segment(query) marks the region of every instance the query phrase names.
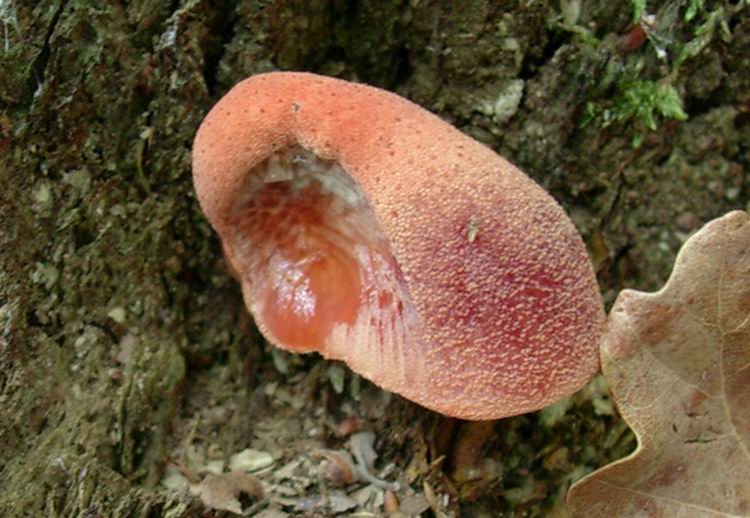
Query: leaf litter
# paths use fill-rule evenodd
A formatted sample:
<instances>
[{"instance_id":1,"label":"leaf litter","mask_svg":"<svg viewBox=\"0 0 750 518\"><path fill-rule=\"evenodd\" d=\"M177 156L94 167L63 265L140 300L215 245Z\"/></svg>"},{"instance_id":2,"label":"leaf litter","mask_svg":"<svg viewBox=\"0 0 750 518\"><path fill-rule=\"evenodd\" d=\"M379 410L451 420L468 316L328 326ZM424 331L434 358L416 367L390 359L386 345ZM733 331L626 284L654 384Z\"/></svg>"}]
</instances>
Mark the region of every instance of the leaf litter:
<instances>
[{"instance_id":1,"label":"leaf litter","mask_svg":"<svg viewBox=\"0 0 750 518\"><path fill-rule=\"evenodd\" d=\"M182 440L173 450L161 483L168 491L191 495L201 501L206 508L237 515L270 518L305 515L325 516L340 515L366 517L382 516L386 508L395 516L415 516L431 507L424 496L410 487L395 462L378 460L378 440L371 430L373 420L382 419L383 401L358 406L362 415L354 414L350 402L343 401L339 414L344 414L334 422L325 406L310 405L309 387L315 385L314 376L326 377L327 373L318 369L294 375L294 367L286 366L290 373L283 383L275 380L260 384L253 392L265 398L257 409L228 395L226 401L202 401L200 395L221 393L206 387L194 387L195 397L188 399L196 407L185 412L192 418L181 423L185 430L174 435ZM239 436L230 427L235 414L251 415L258 411L249 428L249 436ZM217 383L226 379L226 372L205 378ZM448 516L442 510L448 502L435 503L439 516ZM381 391L373 389L363 396L381 398ZM226 452L225 443L238 445L233 451Z\"/></svg>"}]
</instances>

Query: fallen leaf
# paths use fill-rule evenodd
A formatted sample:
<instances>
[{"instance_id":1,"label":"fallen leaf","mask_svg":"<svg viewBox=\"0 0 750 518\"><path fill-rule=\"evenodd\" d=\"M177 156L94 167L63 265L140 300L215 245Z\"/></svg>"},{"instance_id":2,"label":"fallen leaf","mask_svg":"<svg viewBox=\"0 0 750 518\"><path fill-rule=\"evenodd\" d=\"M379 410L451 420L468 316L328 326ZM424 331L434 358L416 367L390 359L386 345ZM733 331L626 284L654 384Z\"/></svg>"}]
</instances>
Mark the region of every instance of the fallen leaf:
<instances>
[{"instance_id":1,"label":"fallen leaf","mask_svg":"<svg viewBox=\"0 0 750 518\"><path fill-rule=\"evenodd\" d=\"M625 290L619 296L609 316L608 329L601 348L602 369L620 413L636 434L638 446L632 454L583 478L571 488L567 501L574 516L661 517L750 516L750 216L737 210L706 225L684 245L677 258L672 276L661 291L651 294Z\"/></svg>"},{"instance_id":2,"label":"fallen leaf","mask_svg":"<svg viewBox=\"0 0 750 518\"><path fill-rule=\"evenodd\" d=\"M399 510L400 505L397 497L394 492L390 490L386 490L384 494L384 511L387 513L394 513Z\"/></svg>"},{"instance_id":3,"label":"fallen leaf","mask_svg":"<svg viewBox=\"0 0 750 518\"><path fill-rule=\"evenodd\" d=\"M342 492L334 492L328 496L328 506L333 514L338 514L355 509L359 503Z\"/></svg>"},{"instance_id":4,"label":"fallen leaf","mask_svg":"<svg viewBox=\"0 0 750 518\"><path fill-rule=\"evenodd\" d=\"M400 511L408 516L420 516L430 508L431 504L425 496L424 494L418 493L404 497L400 505Z\"/></svg>"},{"instance_id":5,"label":"fallen leaf","mask_svg":"<svg viewBox=\"0 0 750 518\"><path fill-rule=\"evenodd\" d=\"M288 518L289 514L274 508L269 509L265 509L254 515L254 518Z\"/></svg>"},{"instance_id":6,"label":"fallen leaf","mask_svg":"<svg viewBox=\"0 0 750 518\"><path fill-rule=\"evenodd\" d=\"M352 435L349 441L350 449L361 466L362 466L368 470L373 470L378 455L374 448L375 437L374 432L364 431L362 432L358 432Z\"/></svg>"},{"instance_id":7,"label":"fallen leaf","mask_svg":"<svg viewBox=\"0 0 750 518\"><path fill-rule=\"evenodd\" d=\"M372 473L374 469L374 463L378 456L374 448L375 436L372 432L365 431L354 433L349 440L349 447L357 462L356 466L359 478L364 480L382 489L389 489L394 490L398 489L398 484L388 482L379 478Z\"/></svg>"},{"instance_id":8,"label":"fallen leaf","mask_svg":"<svg viewBox=\"0 0 750 518\"><path fill-rule=\"evenodd\" d=\"M352 510L357 507L357 502L341 491L334 491L327 495L319 495L301 499L294 508L295 512L306 513L319 513L326 511L325 516L340 514Z\"/></svg>"},{"instance_id":9,"label":"fallen leaf","mask_svg":"<svg viewBox=\"0 0 750 518\"><path fill-rule=\"evenodd\" d=\"M232 456L229 461L229 466L230 470L257 471L273 464L274 460L273 456L268 452L251 449L246 449Z\"/></svg>"},{"instance_id":10,"label":"fallen leaf","mask_svg":"<svg viewBox=\"0 0 750 518\"><path fill-rule=\"evenodd\" d=\"M349 496L358 503L358 505L368 510L378 509L382 508L384 501L384 490L381 489L374 485L370 484L353 491Z\"/></svg>"},{"instance_id":11,"label":"fallen leaf","mask_svg":"<svg viewBox=\"0 0 750 518\"><path fill-rule=\"evenodd\" d=\"M228 473L207 475L201 483L193 487L192 491L199 496L205 506L215 509L228 511L237 514L242 514L242 505L238 498L243 494L256 498L260 498L264 495L262 485L257 478L243 471L236 470Z\"/></svg>"}]
</instances>

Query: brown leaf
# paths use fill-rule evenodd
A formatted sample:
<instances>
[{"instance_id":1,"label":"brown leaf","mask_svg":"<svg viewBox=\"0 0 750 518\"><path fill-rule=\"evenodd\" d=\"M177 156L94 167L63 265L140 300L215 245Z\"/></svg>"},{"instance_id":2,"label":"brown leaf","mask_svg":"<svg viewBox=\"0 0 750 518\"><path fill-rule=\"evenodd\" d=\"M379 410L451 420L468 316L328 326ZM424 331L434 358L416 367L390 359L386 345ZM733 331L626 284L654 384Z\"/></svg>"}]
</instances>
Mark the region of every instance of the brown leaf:
<instances>
[{"instance_id":1,"label":"brown leaf","mask_svg":"<svg viewBox=\"0 0 750 518\"><path fill-rule=\"evenodd\" d=\"M229 511L236 514L242 514L242 505L238 498L243 494L260 499L263 495L262 485L256 477L240 470L235 470L228 473L218 474L210 474L198 485L193 487L193 491L199 495L201 500L205 506L215 509Z\"/></svg>"},{"instance_id":2,"label":"brown leaf","mask_svg":"<svg viewBox=\"0 0 750 518\"><path fill-rule=\"evenodd\" d=\"M678 255L673 273L663 290L653 294L625 290L620 294L611 312L601 351L602 369L621 413L638 438L638 447L632 454L585 477L572 487L567 501L574 516L680 516L750 516L750 216L737 210L708 224L686 243Z\"/></svg>"}]
</instances>

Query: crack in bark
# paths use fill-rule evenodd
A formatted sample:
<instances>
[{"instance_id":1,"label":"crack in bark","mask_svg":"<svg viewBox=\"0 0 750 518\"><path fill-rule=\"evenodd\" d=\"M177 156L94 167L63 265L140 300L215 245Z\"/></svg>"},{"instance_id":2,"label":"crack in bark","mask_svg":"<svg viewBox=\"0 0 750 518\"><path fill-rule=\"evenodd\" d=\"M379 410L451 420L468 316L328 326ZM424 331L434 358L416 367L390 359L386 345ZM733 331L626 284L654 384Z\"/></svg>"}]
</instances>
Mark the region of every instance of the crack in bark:
<instances>
[{"instance_id":1,"label":"crack in bark","mask_svg":"<svg viewBox=\"0 0 750 518\"><path fill-rule=\"evenodd\" d=\"M65 7L69 0L61 0L51 20L44 38L41 50L34 61L32 65L37 84L33 91L35 91L44 83L46 76L46 71L51 54L51 49L50 42L53 34L58 25Z\"/></svg>"},{"instance_id":2,"label":"crack in bark","mask_svg":"<svg viewBox=\"0 0 750 518\"><path fill-rule=\"evenodd\" d=\"M216 95L215 89L218 82L218 74L219 66L226 53L227 47L234 37L235 33L235 25L237 21L236 11L237 5L236 0L229 0L223 7L221 6L215 10L216 14L207 24L208 33L216 39L213 45L208 45L204 51L204 59L203 76L206 87L210 96Z\"/></svg>"}]
</instances>

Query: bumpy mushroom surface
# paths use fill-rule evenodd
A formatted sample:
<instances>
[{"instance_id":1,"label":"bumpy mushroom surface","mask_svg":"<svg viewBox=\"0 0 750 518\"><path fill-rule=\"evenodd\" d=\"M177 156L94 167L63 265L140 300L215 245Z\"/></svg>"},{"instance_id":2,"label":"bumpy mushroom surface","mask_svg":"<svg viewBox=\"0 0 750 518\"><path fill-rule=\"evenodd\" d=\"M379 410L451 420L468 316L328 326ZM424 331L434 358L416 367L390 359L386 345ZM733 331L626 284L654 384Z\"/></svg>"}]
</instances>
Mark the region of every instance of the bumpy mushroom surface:
<instances>
[{"instance_id":1,"label":"bumpy mushroom surface","mask_svg":"<svg viewBox=\"0 0 750 518\"><path fill-rule=\"evenodd\" d=\"M275 72L252 77L238 84L210 111L197 132L193 150L194 184L203 210L220 237L228 261L241 282L244 299L262 333L276 346L299 352L317 351L325 357L344 360L352 369L381 386L446 415L469 419L493 419L538 409L580 388L598 369L597 346L605 316L596 281L580 235L558 204L529 178L497 154L411 102L383 90L311 74Z\"/></svg>"}]
</instances>

